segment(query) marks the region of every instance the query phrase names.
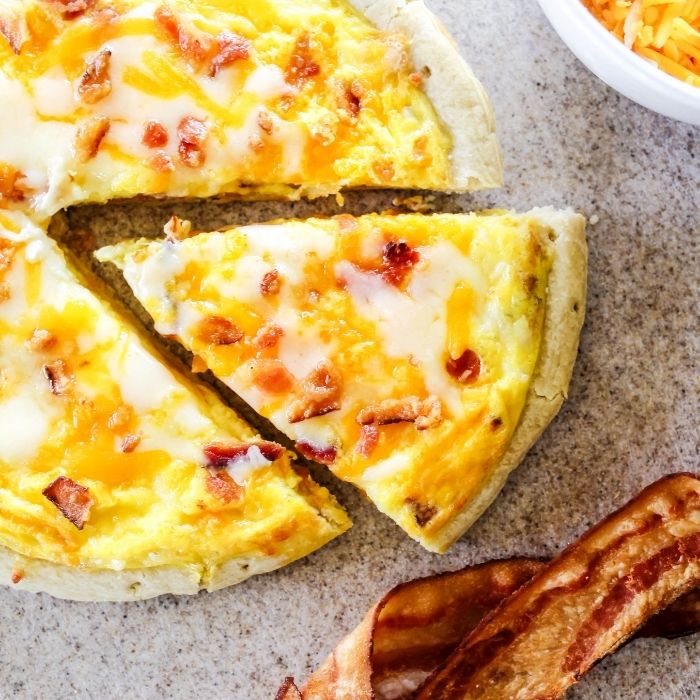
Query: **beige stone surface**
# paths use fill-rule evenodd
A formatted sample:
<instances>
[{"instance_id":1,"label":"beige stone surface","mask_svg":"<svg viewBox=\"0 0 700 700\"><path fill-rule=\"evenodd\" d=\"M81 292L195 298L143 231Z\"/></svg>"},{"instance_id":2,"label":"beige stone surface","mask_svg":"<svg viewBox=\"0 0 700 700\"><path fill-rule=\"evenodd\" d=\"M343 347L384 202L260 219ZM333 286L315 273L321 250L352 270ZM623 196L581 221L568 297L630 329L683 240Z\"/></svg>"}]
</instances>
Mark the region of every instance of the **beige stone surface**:
<instances>
[{"instance_id":1,"label":"beige stone surface","mask_svg":"<svg viewBox=\"0 0 700 700\"><path fill-rule=\"evenodd\" d=\"M506 188L485 195L437 198L440 209L461 210L494 206L527 209L540 204L571 205L600 222L589 228L590 264L589 314L568 403L484 517L445 557L426 553L348 487L316 470L350 510L356 524L351 532L299 564L221 592L184 598L166 597L134 604L81 604L0 588L0 698L218 698L270 700L279 681L288 673L303 679L382 592L401 580L511 554L551 554L655 478L672 471L700 469L698 354L699 343L700 130L655 115L617 95L585 70L552 32L534 0L432 0L431 5L455 34L463 51L494 100L506 165ZM577 700L700 699L700 635L683 640L635 642L598 666L567 697ZM126 205L75 210L69 215L74 228L92 231L99 244L136 233L155 235L171 212L191 218L198 229L287 215L337 211L334 201L284 205L233 203ZM390 205L392 194L358 193L347 198L345 210L358 213Z\"/></svg>"}]
</instances>

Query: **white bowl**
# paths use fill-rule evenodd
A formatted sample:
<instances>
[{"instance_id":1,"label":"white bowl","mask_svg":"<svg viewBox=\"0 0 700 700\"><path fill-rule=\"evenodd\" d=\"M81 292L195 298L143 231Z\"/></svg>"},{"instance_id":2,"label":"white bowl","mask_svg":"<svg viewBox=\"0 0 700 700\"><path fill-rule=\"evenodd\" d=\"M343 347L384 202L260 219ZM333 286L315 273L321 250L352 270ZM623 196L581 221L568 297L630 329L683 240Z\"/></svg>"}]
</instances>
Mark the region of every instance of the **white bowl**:
<instances>
[{"instance_id":1,"label":"white bowl","mask_svg":"<svg viewBox=\"0 0 700 700\"><path fill-rule=\"evenodd\" d=\"M639 104L666 116L700 126L700 88L685 83L661 70L629 49L602 25L587 9L580 0L538 0L539 4L556 31L573 52L592 72L617 91Z\"/></svg>"}]
</instances>

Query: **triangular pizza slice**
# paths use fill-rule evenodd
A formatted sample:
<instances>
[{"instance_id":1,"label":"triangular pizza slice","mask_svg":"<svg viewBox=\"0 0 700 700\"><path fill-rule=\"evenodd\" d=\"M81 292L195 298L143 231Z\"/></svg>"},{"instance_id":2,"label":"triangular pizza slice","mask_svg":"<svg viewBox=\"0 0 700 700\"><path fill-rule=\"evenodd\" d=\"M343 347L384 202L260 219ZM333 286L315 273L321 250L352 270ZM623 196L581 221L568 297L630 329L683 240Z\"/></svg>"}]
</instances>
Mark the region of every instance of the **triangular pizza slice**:
<instances>
[{"instance_id":1,"label":"triangular pizza slice","mask_svg":"<svg viewBox=\"0 0 700 700\"><path fill-rule=\"evenodd\" d=\"M209 197L224 194L275 197L314 196L335 193L346 187L400 187L454 191L499 186L501 165L491 108L484 91L444 31L422 2L399 0L166 0L62 0L9 0L0 6L0 96L13 108L0 112L0 200L28 202L45 215L69 204L141 196Z\"/></svg>"},{"instance_id":2,"label":"triangular pizza slice","mask_svg":"<svg viewBox=\"0 0 700 700\"><path fill-rule=\"evenodd\" d=\"M372 215L276 222L190 236L188 223L171 219L165 241L130 241L100 250L98 258L116 263L162 335L175 337L194 354L193 369L209 369L294 441L300 454L329 466L337 476L360 487L378 507L427 548L443 552L490 504L523 454L556 413L566 394L584 314L586 278L584 218L573 213L542 209L521 216L508 213Z\"/></svg>"},{"instance_id":3,"label":"triangular pizza slice","mask_svg":"<svg viewBox=\"0 0 700 700\"><path fill-rule=\"evenodd\" d=\"M18 587L81 600L128 600L168 593L194 593L203 588L213 590L281 566L313 551L349 527L348 518L326 491L292 469L285 449L256 435L249 426L208 391L166 366L156 352L78 279L51 238L23 215L0 211L0 561L0 580Z\"/></svg>"}]
</instances>

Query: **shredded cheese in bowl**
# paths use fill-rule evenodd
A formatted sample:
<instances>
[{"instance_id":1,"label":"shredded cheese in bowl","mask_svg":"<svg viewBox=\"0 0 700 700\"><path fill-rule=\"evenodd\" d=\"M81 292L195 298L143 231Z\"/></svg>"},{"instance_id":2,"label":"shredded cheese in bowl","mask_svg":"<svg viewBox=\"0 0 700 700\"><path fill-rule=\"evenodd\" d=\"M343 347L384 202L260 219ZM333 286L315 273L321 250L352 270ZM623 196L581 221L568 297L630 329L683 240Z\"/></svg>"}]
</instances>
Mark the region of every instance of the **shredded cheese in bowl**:
<instances>
[{"instance_id":1,"label":"shredded cheese in bowl","mask_svg":"<svg viewBox=\"0 0 700 700\"><path fill-rule=\"evenodd\" d=\"M659 68L693 86L700 87L700 0L582 0L584 4L599 21L637 54L655 63Z\"/></svg>"}]
</instances>

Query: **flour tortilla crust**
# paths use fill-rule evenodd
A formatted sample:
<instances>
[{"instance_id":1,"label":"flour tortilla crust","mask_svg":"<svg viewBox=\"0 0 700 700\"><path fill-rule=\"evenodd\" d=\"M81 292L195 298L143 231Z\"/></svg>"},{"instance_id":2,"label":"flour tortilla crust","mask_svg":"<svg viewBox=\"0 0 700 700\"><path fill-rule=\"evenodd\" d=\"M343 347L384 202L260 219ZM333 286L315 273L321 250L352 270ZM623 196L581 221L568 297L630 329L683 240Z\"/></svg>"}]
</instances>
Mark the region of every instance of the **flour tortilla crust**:
<instances>
[{"instance_id":1,"label":"flour tortilla crust","mask_svg":"<svg viewBox=\"0 0 700 700\"><path fill-rule=\"evenodd\" d=\"M0 583L12 585L14 589L48 593L54 597L78 601L137 601L166 594L189 595L205 590L212 592L241 582L250 577L275 570L306 556L343 532L348 526L347 522L338 524L338 513L329 508L329 512L319 512L318 539L309 542L308 533L302 533L298 543L292 538L286 542L288 552L276 557L254 554L236 557L210 568L200 564L192 564L119 570L73 567L22 555L0 545ZM326 536L322 539L320 533L324 531ZM13 583L15 577L20 579Z\"/></svg>"},{"instance_id":2,"label":"flour tortilla crust","mask_svg":"<svg viewBox=\"0 0 700 700\"><path fill-rule=\"evenodd\" d=\"M502 161L496 133L494 113L489 99L483 87L460 54L455 42L440 21L426 6L422 0L349 0L350 4L383 31L400 32L409 37L412 62L417 71L429 70L429 76L424 84L425 91L439 116L450 132L453 140L453 180L450 191L460 192L499 187L503 184Z\"/></svg>"},{"instance_id":3,"label":"flour tortilla crust","mask_svg":"<svg viewBox=\"0 0 700 700\"><path fill-rule=\"evenodd\" d=\"M587 247L585 235L585 218L571 210L559 211L549 207L532 210L528 215L553 230L556 239L550 242L554 253L553 265L549 277L543 335L539 358L520 420L505 455L481 487L477 497L466 504L446 526L439 531L424 538L422 544L432 551L443 553L476 521L498 496L511 472L517 467L531 447L558 412L566 397L578 349L580 332L584 321L587 290Z\"/></svg>"}]
</instances>

